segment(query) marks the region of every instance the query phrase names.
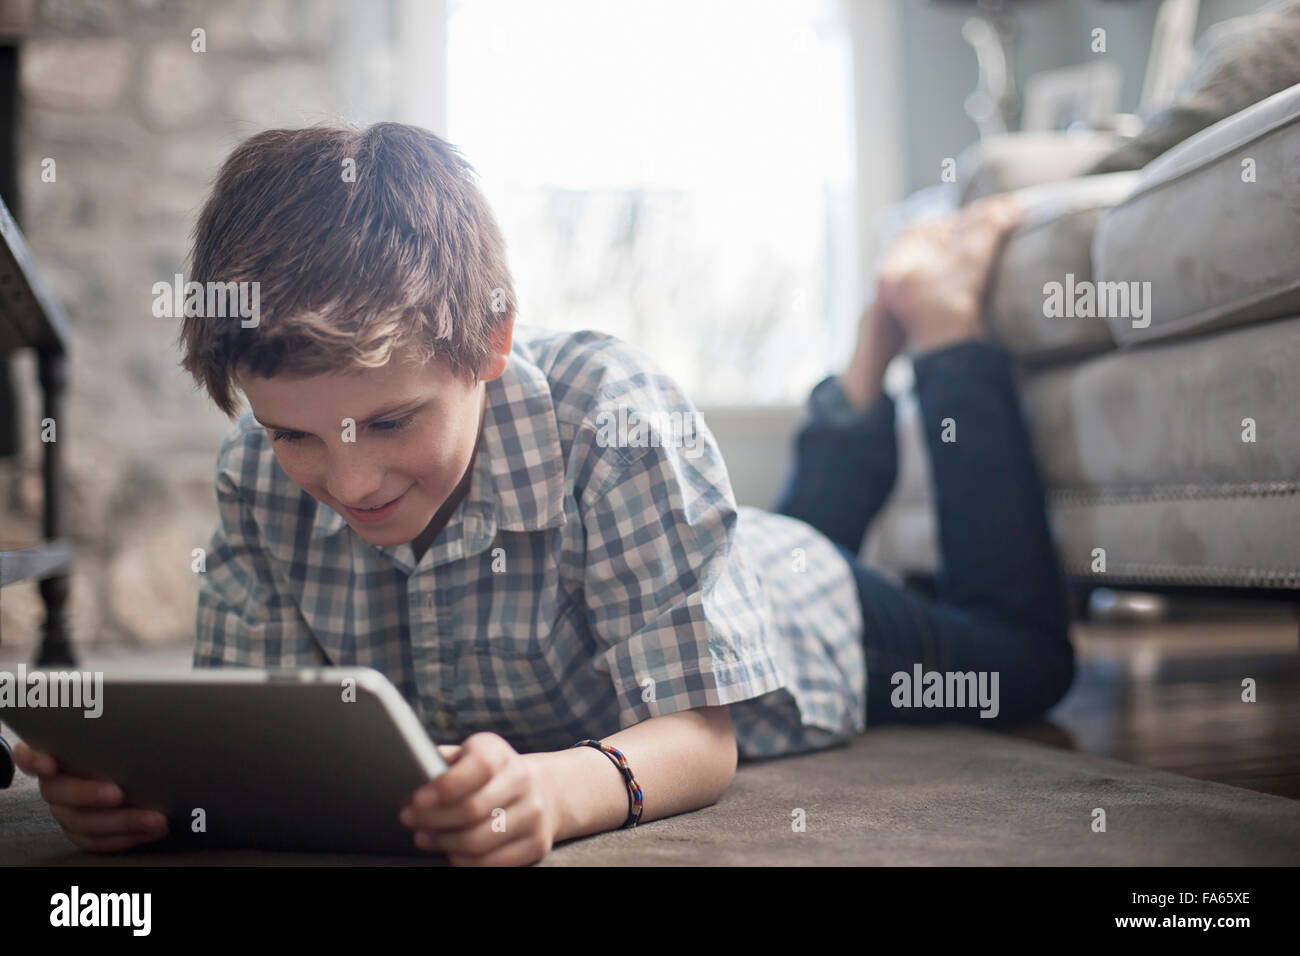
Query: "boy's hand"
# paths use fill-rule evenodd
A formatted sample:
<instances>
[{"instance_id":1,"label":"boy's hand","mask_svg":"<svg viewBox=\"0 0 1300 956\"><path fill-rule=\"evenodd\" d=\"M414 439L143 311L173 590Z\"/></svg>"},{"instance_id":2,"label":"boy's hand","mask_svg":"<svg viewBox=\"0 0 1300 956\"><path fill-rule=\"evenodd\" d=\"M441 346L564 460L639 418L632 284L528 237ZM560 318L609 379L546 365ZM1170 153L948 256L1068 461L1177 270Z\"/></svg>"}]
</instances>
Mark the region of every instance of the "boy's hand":
<instances>
[{"instance_id":1,"label":"boy's hand","mask_svg":"<svg viewBox=\"0 0 1300 956\"><path fill-rule=\"evenodd\" d=\"M124 806L122 790L111 782L91 780L60 773L55 758L44 752L36 751L20 740L14 748L15 762L24 773L40 778L40 794L49 805L52 817L59 823L69 840L86 850L93 852L115 852L160 839L167 834L167 821L162 813Z\"/></svg>"},{"instance_id":2,"label":"boy's hand","mask_svg":"<svg viewBox=\"0 0 1300 956\"><path fill-rule=\"evenodd\" d=\"M425 850L445 853L454 865L528 865L539 861L551 850L557 830L558 810L537 769L537 763L519 754L505 739L495 733L483 732L470 735L461 745L438 747L451 766L447 772L418 789L398 819L416 832L415 844Z\"/></svg>"}]
</instances>

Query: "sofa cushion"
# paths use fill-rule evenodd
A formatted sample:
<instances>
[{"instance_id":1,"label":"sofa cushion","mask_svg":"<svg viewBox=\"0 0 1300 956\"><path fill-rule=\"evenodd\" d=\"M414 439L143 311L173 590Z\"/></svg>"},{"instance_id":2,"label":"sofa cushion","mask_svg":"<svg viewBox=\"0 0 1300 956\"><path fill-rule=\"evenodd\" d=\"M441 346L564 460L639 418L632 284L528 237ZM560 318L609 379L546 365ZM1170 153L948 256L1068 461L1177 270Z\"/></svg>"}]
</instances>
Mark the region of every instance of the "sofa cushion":
<instances>
[{"instance_id":1,"label":"sofa cushion","mask_svg":"<svg viewBox=\"0 0 1300 956\"><path fill-rule=\"evenodd\" d=\"M995 337L1014 354L1025 360L1048 360L1074 358L1115 348L1107 322L1099 318L1072 318L1048 317L1044 307L1046 283L1063 281L1068 273L1078 280L1092 280L1091 250L1094 230L1104 211L1127 196L1137 183L1138 173L1121 173L1079 178L1022 189L1017 193L1025 208L1023 219L1008 236L991 276L985 303L986 320Z\"/></svg>"},{"instance_id":2,"label":"sofa cushion","mask_svg":"<svg viewBox=\"0 0 1300 956\"><path fill-rule=\"evenodd\" d=\"M1193 136L1144 167L1135 191L1101 217L1093 243L1093 269L1097 282L1143 283L1151 306L1149 316L1117 315L1106 319L1118 344L1130 345L1281 317L1300 311L1300 185L1300 88L1297 84Z\"/></svg>"},{"instance_id":3,"label":"sofa cushion","mask_svg":"<svg viewBox=\"0 0 1300 956\"><path fill-rule=\"evenodd\" d=\"M1293 85L1300 82L1300 3L1292 0L1209 26L1197 44L1197 60L1189 74L1182 79L1172 104L1145 118L1142 129L1136 136L1121 143L1085 172L1098 173L1139 169L1169 149L1199 131Z\"/></svg>"},{"instance_id":4,"label":"sofa cushion","mask_svg":"<svg viewBox=\"0 0 1300 956\"><path fill-rule=\"evenodd\" d=\"M1300 587L1300 419L1291 410L1300 406L1300 320L1300 316L1213 336L1113 352L1074 366L1047 369L1022 377L1021 393L1063 562L1072 576L1089 577L1093 548L1105 548L1110 579L1185 584ZM898 401L899 476L894 495L877 520L862 551L867 560L891 571L935 571L938 563L928 461L914 398L910 393Z\"/></svg>"},{"instance_id":5,"label":"sofa cushion","mask_svg":"<svg viewBox=\"0 0 1300 956\"><path fill-rule=\"evenodd\" d=\"M1053 489L1077 489L1180 485L1190 482L1219 484L1300 478L1300 376L1300 317L1285 321L1242 328L1210 338L1168 342L1149 349L1113 352L1082 364L1024 376L1022 393L1026 416L1034 433L1045 483ZM1254 421L1254 441L1243 441L1244 419Z\"/></svg>"}]
</instances>

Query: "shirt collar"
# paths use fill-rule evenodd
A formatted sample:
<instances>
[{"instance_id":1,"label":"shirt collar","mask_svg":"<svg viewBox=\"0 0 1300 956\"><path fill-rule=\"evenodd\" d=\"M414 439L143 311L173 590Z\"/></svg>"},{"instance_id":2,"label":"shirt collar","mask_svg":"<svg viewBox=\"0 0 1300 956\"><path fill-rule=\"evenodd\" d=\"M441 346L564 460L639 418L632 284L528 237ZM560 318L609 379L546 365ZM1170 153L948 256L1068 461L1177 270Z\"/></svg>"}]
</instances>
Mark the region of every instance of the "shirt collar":
<instances>
[{"instance_id":1,"label":"shirt collar","mask_svg":"<svg viewBox=\"0 0 1300 956\"><path fill-rule=\"evenodd\" d=\"M495 537L496 530L529 531L562 526L564 522L565 472L557 420L549 383L543 371L534 364L525 348L517 338L503 375L485 384L486 396L482 435L469 490L438 539L463 539L465 555L482 549ZM318 503L312 529L312 538L332 536L349 527L344 518L328 506ZM378 548L399 563L414 566L412 546L406 544ZM439 548L436 540L430 553Z\"/></svg>"}]
</instances>

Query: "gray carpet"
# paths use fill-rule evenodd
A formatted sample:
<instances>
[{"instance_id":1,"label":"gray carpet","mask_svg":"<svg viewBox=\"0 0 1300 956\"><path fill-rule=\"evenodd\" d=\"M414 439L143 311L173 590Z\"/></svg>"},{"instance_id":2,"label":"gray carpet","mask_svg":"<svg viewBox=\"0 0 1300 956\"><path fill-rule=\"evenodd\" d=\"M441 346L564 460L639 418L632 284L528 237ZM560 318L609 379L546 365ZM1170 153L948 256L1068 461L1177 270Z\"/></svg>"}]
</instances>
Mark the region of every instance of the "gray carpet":
<instances>
[{"instance_id":1,"label":"gray carpet","mask_svg":"<svg viewBox=\"0 0 1300 956\"><path fill-rule=\"evenodd\" d=\"M541 865L1300 865L1300 801L1188 778L1059 749L982 729L953 727L879 727L859 736L852 746L816 754L741 765L731 788L717 805L636 827L571 841L556 847ZM38 794L35 781L20 773L12 789L0 791L0 865L220 865L425 864L430 859L254 852L141 850L111 855L84 854L64 838ZM1105 808L1107 833L1092 833L1092 810ZM792 832L792 811L806 811L806 832Z\"/></svg>"}]
</instances>

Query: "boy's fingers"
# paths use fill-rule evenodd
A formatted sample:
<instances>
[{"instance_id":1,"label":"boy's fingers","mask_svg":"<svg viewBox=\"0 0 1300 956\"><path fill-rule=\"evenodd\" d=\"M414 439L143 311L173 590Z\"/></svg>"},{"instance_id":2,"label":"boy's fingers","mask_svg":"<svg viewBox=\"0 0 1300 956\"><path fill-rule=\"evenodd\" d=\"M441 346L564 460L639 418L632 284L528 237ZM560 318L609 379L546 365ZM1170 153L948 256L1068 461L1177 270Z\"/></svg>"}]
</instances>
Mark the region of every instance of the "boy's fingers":
<instances>
[{"instance_id":1,"label":"boy's fingers","mask_svg":"<svg viewBox=\"0 0 1300 956\"><path fill-rule=\"evenodd\" d=\"M144 836L158 831L147 819L155 815L145 811L84 810L66 806L52 805L50 809L52 817L68 835L77 837Z\"/></svg>"},{"instance_id":2,"label":"boy's fingers","mask_svg":"<svg viewBox=\"0 0 1300 956\"><path fill-rule=\"evenodd\" d=\"M87 810L59 805L51 805L51 814L67 834L85 837L153 836L158 839L166 832L165 819L159 812L140 810Z\"/></svg>"},{"instance_id":3,"label":"boy's fingers","mask_svg":"<svg viewBox=\"0 0 1300 956\"><path fill-rule=\"evenodd\" d=\"M15 744L13 750L15 762L20 769L29 776L40 776L54 774L57 769L57 763L53 757L43 752L35 750L21 740Z\"/></svg>"},{"instance_id":4,"label":"boy's fingers","mask_svg":"<svg viewBox=\"0 0 1300 956\"><path fill-rule=\"evenodd\" d=\"M91 780L65 775L41 777L40 793L47 803L74 807L105 808L117 806L123 798L122 790L110 782Z\"/></svg>"},{"instance_id":5,"label":"boy's fingers","mask_svg":"<svg viewBox=\"0 0 1300 956\"><path fill-rule=\"evenodd\" d=\"M32 763L32 752L23 741L17 741L13 747L13 753L15 764L25 773L31 775L35 775L35 768Z\"/></svg>"},{"instance_id":6,"label":"boy's fingers","mask_svg":"<svg viewBox=\"0 0 1300 956\"><path fill-rule=\"evenodd\" d=\"M452 768L438 777L425 783L412 794L411 804L418 812L435 806L444 807L458 803L470 795L475 794L494 779L500 766L505 764L504 751L514 752L508 743L497 735L484 732L467 739L472 743L455 746L457 751Z\"/></svg>"}]
</instances>

